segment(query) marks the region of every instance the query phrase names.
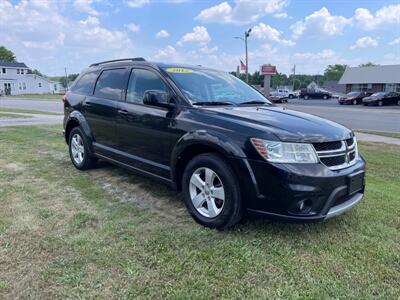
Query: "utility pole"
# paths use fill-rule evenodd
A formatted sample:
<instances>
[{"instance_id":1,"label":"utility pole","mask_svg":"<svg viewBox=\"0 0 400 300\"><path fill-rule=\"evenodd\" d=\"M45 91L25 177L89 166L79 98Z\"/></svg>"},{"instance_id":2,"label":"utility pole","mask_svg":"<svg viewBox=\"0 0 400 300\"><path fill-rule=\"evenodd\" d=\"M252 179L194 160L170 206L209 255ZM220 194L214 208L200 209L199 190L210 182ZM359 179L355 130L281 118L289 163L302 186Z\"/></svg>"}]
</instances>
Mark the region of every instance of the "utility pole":
<instances>
[{"instance_id":1,"label":"utility pole","mask_svg":"<svg viewBox=\"0 0 400 300\"><path fill-rule=\"evenodd\" d=\"M66 91L68 91L68 81L67 70L65 66L64 71L65 69L65 75L66 87Z\"/></svg>"},{"instance_id":2,"label":"utility pole","mask_svg":"<svg viewBox=\"0 0 400 300\"><path fill-rule=\"evenodd\" d=\"M293 70L293 88L292 88L294 92L295 88L295 76L296 72L295 74L296 70L296 66L294 63Z\"/></svg>"},{"instance_id":3,"label":"utility pole","mask_svg":"<svg viewBox=\"0 0 400 300\"><path fill-rule=\"evenodd\" d=\"M245 63L246 67L245 72L246 83L248 83L249 82L248 77L248 49L247 40L250 35L250 33L252 30L250 27L244 34L244 38L240 37L233 37L236 39L240 39L244 41L245 45Z\"/></svg>"}]
</instances>

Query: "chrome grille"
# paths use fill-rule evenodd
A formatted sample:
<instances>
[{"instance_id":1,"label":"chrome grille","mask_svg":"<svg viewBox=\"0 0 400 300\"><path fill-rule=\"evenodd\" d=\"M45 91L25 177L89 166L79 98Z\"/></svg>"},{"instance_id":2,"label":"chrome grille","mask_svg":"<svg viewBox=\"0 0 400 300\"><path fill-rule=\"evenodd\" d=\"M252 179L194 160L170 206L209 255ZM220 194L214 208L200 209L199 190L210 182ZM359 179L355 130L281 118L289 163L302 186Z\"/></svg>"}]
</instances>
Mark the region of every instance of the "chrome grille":
<instances>
[{"instance_id":1,"label":"chrome grille","mask_svg":"<svg viewBox=\"0 0 400 300\"><path fill-rule=\"evenodd\" d=\"M330 169L332 170L336 170L345 168L355 164L357 156L357 144L355 138L352 138L340 141L320 143L314 143L313 145L316 152L321 163L322 163Z\"/></svg>"}]
</instances>

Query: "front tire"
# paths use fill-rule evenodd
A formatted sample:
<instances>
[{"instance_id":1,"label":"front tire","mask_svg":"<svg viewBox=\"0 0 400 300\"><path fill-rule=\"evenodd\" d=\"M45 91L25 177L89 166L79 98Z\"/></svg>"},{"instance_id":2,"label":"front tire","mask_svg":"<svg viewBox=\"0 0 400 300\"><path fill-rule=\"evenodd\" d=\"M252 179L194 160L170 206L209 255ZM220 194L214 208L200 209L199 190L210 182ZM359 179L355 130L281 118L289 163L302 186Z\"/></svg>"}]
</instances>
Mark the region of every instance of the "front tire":
<instances>
[{"instance_id":1,"label":"front tire","mask_svg":"<svg viewBox=\"0 0 400 300\"><path fill-rule=\"evenodd\" d=\"M324 100L327 100L328 98L327 94L326 96L325 94L323 97Z\"/></svg>"},{"instance_id":2,"label":"front tire","mask_svg":"<svg viewBox=\"0 0 400 300\"><path fill-rule=\"evenodd\" d=\"M188 210L192 217L200 224L207 227L219 229L224 229L235 225L242 219L243 209L239 185L235 174L230 166L220 155L212 153L207 153L196 156L189 162L184 172L182 180L182 189L185 203Z\"/></svg>"},{"instance_id":3,"label":"front tire","mask_svg":"<svg viewBox=\"0 0 400 300\"><path fill-rule=\"evenodd\" d=\"M380 99L377 104L379 105L377 106L383 106L383 103Z\"/></svg>"},{"instance_id":4,"label":"front tire","mask_svg":"<svg viewBox=\"0 0 400 300\"><path fill-rule=\"evenodd\" d=\"M96 158L91 155L89 148L88 142L85 135L80 127L74 127L70 133L69 138L69 150L70 158L73 164L77 169L82 170L86 170L92 168L96 162Z\"/></svg>"},{"instance_id":5,"label":"front tire","mask_svg":"<svg viewBox=\"0 0 400 300\"><path fill-rule=\"evenodd\" d=\"M357 100L353 100L352 104L355 105L357 105Z\"/></svg>"},{"instance_id":6,"label":"front tire","mask_svg":"<svg viewBox=\"0 0 400 300\"><path fill-rule=\"evenodd\" d=\"M304 97L304 100L308 100L309 98L308 94L307 96L306 94Z\"/></svg>"}]
</instances>

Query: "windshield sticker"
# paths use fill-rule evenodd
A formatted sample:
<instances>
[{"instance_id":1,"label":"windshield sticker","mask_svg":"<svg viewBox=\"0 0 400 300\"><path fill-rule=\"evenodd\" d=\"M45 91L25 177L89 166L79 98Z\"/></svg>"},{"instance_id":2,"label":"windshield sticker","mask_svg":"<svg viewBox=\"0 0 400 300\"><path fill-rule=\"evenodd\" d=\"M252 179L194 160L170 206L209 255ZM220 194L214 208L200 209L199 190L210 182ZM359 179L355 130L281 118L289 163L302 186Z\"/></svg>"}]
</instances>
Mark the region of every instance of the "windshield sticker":
<instances>
[{"instance_id":1,"label":"windshield sticker","mask_svg":"<svg viewBox=\"0 0 400 300\"><path fill-rule=\"evenodd\" d=\"M182 68L167 68L166 71L172 73L184 73L182 74L188 73L192 73L193 71L192 69Z\"/></svg>"}]
</instances>

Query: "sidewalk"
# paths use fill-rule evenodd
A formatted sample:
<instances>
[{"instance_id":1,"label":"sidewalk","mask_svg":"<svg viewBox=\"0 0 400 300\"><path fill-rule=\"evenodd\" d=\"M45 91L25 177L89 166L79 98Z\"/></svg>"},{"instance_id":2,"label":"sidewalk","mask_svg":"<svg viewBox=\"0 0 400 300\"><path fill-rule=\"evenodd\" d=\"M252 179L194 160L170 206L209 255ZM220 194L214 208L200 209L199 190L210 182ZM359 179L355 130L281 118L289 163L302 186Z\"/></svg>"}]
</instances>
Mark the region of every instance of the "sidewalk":
<instances>
[{"instance_id":1,"label":"sidewalk","mask_svg":"<svg viewBox=\"0 0 400 300\"><path fill-rule=\"evenodd\" d=\"M377 135L355 132L358 141L370 142L383 143L395 145L400 145L400 139L388 137Z\"/></svg>"}]
</instances>

